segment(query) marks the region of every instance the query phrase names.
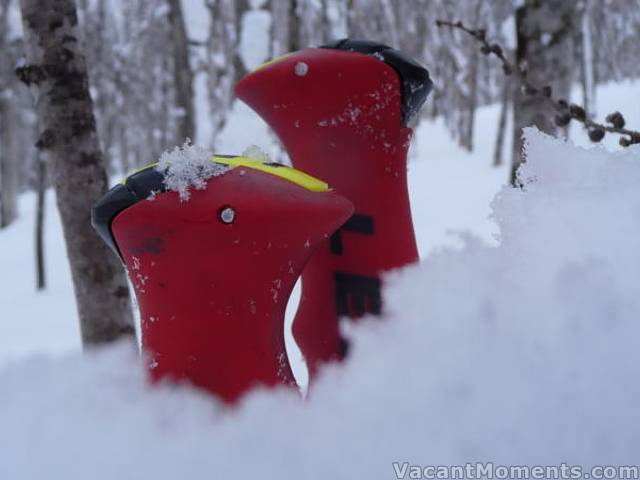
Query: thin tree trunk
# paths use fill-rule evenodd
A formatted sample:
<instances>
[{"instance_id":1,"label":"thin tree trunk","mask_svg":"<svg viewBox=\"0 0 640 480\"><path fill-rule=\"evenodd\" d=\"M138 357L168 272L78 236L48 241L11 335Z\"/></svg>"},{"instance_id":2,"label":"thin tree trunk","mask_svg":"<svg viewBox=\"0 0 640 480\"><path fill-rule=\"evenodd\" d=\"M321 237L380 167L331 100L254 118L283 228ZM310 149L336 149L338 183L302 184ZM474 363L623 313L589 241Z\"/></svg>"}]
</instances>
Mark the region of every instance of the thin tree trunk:
<instances>
[{"instance_id":1,"label":"thin tree trunk","mask_svg":"<svg viewBox=\"0 0 640 480\"><path fill-rule=\"evenodd\" d=\"M168 15L171 28L171 32L173 52L173 69L174 83L176 95L176 105L181 111L182 115L180 119L178 130L180 138L180 143L185 141L186 138L195 139L195 129L193 95L193 72L190 63L188 38L181 4L181 0L168 0L169 7L169 11Z\"/></svg>"},{"instance_id":2,"label":"thin tree trunk","mask_svg":"<svg viewBox=\"0 0 640 480\"><path fill-rule=\"evenodd\" d=\"M355 0L346 0L346 16L347 36L353 38L357 38L357 22L356 13L354 7Z\"/></svg>"},{"instance_id":3,"label":"thin tree trunk","mask_svg":"<svg viewBox=\"0 0 640 480\"><path fill-rule=\"evenodd\" d=\"M17 196L18 190L17 157L14 146L14 122L12 118L11 95L5 95L5 91L8 87L7 79L0 77L0 229L8 226L17 218ZM0 0L0 49L5 50L8 46L8 29L10 0Z\"/></svg>"},{"instance_id":4,"label":"thin tree trunk","mask_svg":"<svg viewBox=\"0 0 640 480\"><path fill-rule=\"evenodd\" d=\"M5 78L0 77L0 229L6 227L12 223L16 217L17 193L15 182L15 163L14 165L15 155L13 149L13 138L12 125L10 111L9 97L5 95L5 88L8 88ZM8 40L7 36L10 0L0 0L0 49L6 49Z\"/></svg>"},{"instance_id":5,"label":"thin tree trunk","mask_svg":"<svg viewBox=\"0 0 640 480\"><path fill-rule=\"evenodd\" d=\"M399 47L399 37L398 30L397 13L396 9L392 3L388 0L380 0L380 5L381 9L384 14L381 16L380 20L386 20L387 24L386 26L388 31L387 40L393 46L397 48Z\"/></svg>"},{"instance_id":6,"label":"thin tree trunk","mask_svg":"<svg viewBox=\"0 0 640 480\"><path fill-rule=\"evenodd\" d=\"M503 162L503 150L507 119L507 115L510 103L510 99L512 95L511 91L511 82L507 79L505 79L503 87L501 103L501 107L494 150L494 158L493 165L497 167L501 166Z\"/></svg>"},{"instance_id":7,"label":"thin tree trunk","mask_svg":"<svg viewBox=\"0 0 640 480\"><path fill-rule=\"evenodd\" d=\"M20 0L28 65L17 70L21 80L33 88L40 131L37 147L47 152L70 264L82 335L83 345L99 344L134 335L133 318L125 273L119 261L91 228L90 207L108 187L103 157L99 144L89 89L85 59L78 41L76 4L73 0Z\"/></svg>"},{"instance_id":8,"label":"thin tree trunk","mask_svg":"<svg viewBox=\"0 0 640 480\"><path fill-rule=\"evenodd\" d=\"M575 30L576 2L567 2L563 0L525 0L523 5L516 10L516 34L517 40L516 61L520 67L525 67L528 73L527 78L533 85L551 86L555 96L566 98L570 92L572 64L572 42ZM552 120L552 114L545 102L535 96L526 95L520 88L514 90L514 106L513 145L511 175L511 183L517 186L517 171L523 160L522 150L523 146L522 131L523 127L534 126L545 133L556 134L556 128Z\"/></svg>"},{"instance_id":9,"label":"thin tree trunk","mask_svg":"<svg viewBox=\"0 0 640 480\"><path fill-rule=\"evenodd\" d=\"M12 118L12 109L9 101L0 98L0 228L4 228L10 225L17 217L18 175L18 164L14 141L14 121Z\"/></svg>"},{"instance_id":10,"label":"thin tree trunk","mask_svg":"<svg viewBox=\"0 0 640 480\"><path fill-rule=\"evenodd\" d=\"M321 14L322 42L327 43L333 39L331 20L329 17L329 6L328 4L329 0L321 0Z\"/></svg>"},{"instance_id":11,"label":"thin tree trunk","mask_svg":"<svg viewBox=\"0 0 640 480\"><path fill-rule=\"evenodd\" d=\"M474 124L477 105L478 87L478 76L479 56L476 48L471 54L471 58L469 92L468 102L466 111L466 115L462 116L463 120L460 145L467 150L471 152L474 146L473 144Z\"/></svg>"},{"instance_id":12,"label":"thin tree trunk","mask_svg":"<svg viewBox=\"0 0 640 480\"><path fill-rule=\"evenodd\" d=\"M581 75L583 95L583 104L588 118L592 118L596 115L595 106L595 93L594 70L592 39L590 24L590 10L591 2L587 0L584 6L584 11L582 12L581 25L580 57L581 61Z\"/></svg>"},{"instance_id":13,"label":"thin tree trunk","mask_svg":"<svg viewBox=\"0 0 640 480\"><path fill-rule=\"evenodd\" d=\"M251 8L247 0L236 0L232 3L235 5L236 41L233 58L234 68L234 84L247 75L248 72L241 57L239 46L242 38L243 20L244 14Z\"/></svg>"},{"instance_id":14,"label":"thin tree trunk","mask_svg":"<svg viewBox=\"0 0 640 480\"><path fill-rule=\"evenodd\" d=\"M290 0L289 6L288 19L288 39L287 52L293 52L299 50L300 46L300 35L299 28L300 22L298 16L298 0Z\"/></svg>"},{"instance_id":15,"label":"thin tree trunk","mask_svg":"<svg viewBox=\"0 0 640 480\"><path fill-rule=\"evenodd\" d=\"M471 152L474 147L473 141L474 127L478 98L478 84L479 66L480 60L477 46L472 41L471 43L469 80L469 89L467 111L466 116L463 116L464 120L463 129L461 133L462 137L460 142L461 146ZM473 23L477 25L480 21L480 15L482 6L482 2L478 0L474 13Z\"/></svg>"},{"instance_id":16,"label":"thin tree trunk","mask_svg":"<svg viewBox=\"0 0 640 480\"><path fill-rule=\"evenodd\" d=\"M45 208L46 180L46 165L44 161L42 153L36 150L37 184L36 218L35 225L35 250L36 272L36 290L43 290L46 286L45 260L44 253L44 230Z\"/></svg>"}]
</instances>

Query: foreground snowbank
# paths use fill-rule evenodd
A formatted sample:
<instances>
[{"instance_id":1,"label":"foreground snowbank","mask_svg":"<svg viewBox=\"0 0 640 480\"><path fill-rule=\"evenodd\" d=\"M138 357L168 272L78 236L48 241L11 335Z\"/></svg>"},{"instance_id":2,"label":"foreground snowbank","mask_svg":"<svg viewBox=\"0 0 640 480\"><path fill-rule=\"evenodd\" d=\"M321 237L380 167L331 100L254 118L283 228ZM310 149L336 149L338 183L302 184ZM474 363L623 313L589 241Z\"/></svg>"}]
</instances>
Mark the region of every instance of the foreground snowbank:
<instances>
[{"instance_id":1,"label":"foreground snowbank","mask_svg":"<svg viewBox=\"0 0 640 480\"><path fill-rule=\"evenodd\" d=\"M501 230L501 246L491 247L467 237L465 249L438 253L425 264L391 276L385 295L391 322L372 322L351 333L355 336L353 355L343 368L330 368L304 404L291 392L256 392L237 410L226 414L216 402L186 388L146 389L140 368L131 352L123 346L82 357L74 355L61 360L34 359L0 371L0 479L140 479L285 478L298 479L395 478L392 461L431 464L491 461L506 463L636 463L640 439L640 377L640 334L640 148L614 154L599 150L582 150L531 130L527 132L528 162L521 172L525 190L504 189L492 206Z\"/></svg>"}]
</instances>

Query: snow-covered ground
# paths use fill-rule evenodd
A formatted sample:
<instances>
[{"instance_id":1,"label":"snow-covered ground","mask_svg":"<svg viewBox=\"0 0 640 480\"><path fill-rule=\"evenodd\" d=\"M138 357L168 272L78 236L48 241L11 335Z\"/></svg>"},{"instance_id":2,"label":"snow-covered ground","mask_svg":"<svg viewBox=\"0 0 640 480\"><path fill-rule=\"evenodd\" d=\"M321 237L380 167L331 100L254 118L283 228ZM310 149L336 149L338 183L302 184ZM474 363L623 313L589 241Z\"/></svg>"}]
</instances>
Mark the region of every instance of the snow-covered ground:
<instances>
[{"instance_id":1,"label":"snow-covered ground","mask_svg":"<svg viewBox=\"0 0 640 480\"><path fill-rule=\"evenodd\" d=\"M305 404L287 392L255 393L237 411L225 414L211 399L189 389L147 389L137 358L123 347L81 356L73 296L54 198L49 192L46 242L49 288L43 293L33 291L33 194L20 197L21 219L0 235L0 479L53 478L215 478L274 478L394 478L392 461L426 464L483 460L510 462L637 462L640 424L636 402L640 392L637 320L640 316L640 147L613 154L599 147L586 151L530 132L528 164L522 178L533 180L524 191L501 188L509 173L490 167L498 108L490 106L479 111L474 153L463 153L450 139L440 121L420 124L411 153L409 190L423 264L392 276L385 294L389 322L373 322L354 331L354 352L346 366L328 371ZM239 153L252 143L273 152L272 140L260 120L238 103L219 143L221 152ZM640 86L632 83L600 87L598 112L625 111L629 125L640 125L640 105L627 105ZM573 127L575 141L584 144L584 134ZM449 230L467 231L460 237Z\"/></svg>"},{"instance_id":2,"label":"snow-covered ground","mask_svg":"<svg viewBox=\"0 0 640 480\"><path fill-rule=\"evenodd\" d=\"M186 387L147 388L137 355L124 345L86 354L70 353L58 359L41 356L23 360L0 370L0 479L223 478L334 479L395 478L393 462L424 466L493 461L496 465L635 464L640 440L638 318L640 311L640 189L640 146L615 154L600 148L585 150L530 130L527 134L528 163L522 172L524 191L504 187L491 205L501 234L498 246L466 234L460 248L429 254L422 264L391 275L385 292L388 321L365 323L351 332L354 348L347 364L327 369L305 402L292 391L258 391L248 396L237 410L225 411L216 401Z\"/></svg>"}]
</instances>

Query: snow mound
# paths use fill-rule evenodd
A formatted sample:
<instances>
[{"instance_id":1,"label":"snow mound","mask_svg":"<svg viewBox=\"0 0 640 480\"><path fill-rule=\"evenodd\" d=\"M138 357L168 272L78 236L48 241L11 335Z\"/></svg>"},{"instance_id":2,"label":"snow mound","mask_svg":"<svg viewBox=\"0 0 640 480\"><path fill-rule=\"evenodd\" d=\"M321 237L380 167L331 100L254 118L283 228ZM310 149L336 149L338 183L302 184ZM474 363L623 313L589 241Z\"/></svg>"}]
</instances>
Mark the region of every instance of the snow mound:
<instances>
[{"instance_id":1,"label":"snow mound","mask_svg":"<svg viewBox=\"0 0 640 480\"><path fill-rule=\"evenodd\" d=\"M243 151L242 156L253 162L270 163L271 159L267 153L257 145L251 145Z\"/></svg>"},{"instance_id":2,"label":"snow mound","mask_svg":"<svg viewBox=\"0 0 640 480\"><path fill-rule=\"evenodd\" d=\"M268 479L395 479L393 462L430 465L493 461L497 464L634 464L640 441L640 377L640 295L640 147L613 154L598 148L584 150L529 129L526 133L527 162L520 173L525 189L505 188L492 204L502 234L497 248L463 234L464 248L459 251L441 251L423 264L388 276L385 291L386 321L369 321L352 330L352 353L345 365L328 367L305 403L292 391L253 392L236 410L227 411L195 390L146 387L140 365L123 347L100 353L55 360L36 359L6 368L0 375L0 477L15 480L41 478L87 479L139 478L168 479L255 478Z\"/></svg>"},{"instance_id":3,"label":"snow mound","mask_svg":"<svg viewBox=\"0 0 640 480\"><path fill-rule=\"evenodd\" d=\"M187 201L190 197L190 188L205 189L207 179L225 173L229 167L209 161L214 152L201 146L192 145L188 139L181 147L176 147L163 153L160 158L156 169L164 174L164 183L168 189L179 193L181 201Z\"/></svg>"}]
</instances>

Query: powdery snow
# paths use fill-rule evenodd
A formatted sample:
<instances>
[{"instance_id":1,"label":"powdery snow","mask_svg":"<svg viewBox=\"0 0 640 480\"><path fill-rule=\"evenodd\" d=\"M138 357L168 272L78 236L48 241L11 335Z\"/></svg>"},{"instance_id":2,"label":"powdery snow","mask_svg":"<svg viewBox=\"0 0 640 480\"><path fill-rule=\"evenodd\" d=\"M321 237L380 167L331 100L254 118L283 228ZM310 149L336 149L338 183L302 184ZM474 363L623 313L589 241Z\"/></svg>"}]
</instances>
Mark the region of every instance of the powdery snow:
<instances>
[{"instance_id":1,"label":"powdery snow","mask_svg":"<svg viewBox=\"0 0 640 480\"><path fill-rule=\"evenodd\" d=\"M178 192L181 200L186 202L190 197L190 188L205 189L207 179L224 173L229 170L228 166L215 163L210 161L214 151L205 148L193 145L188 140L180 147L176 147L163 153L160 158L156 169L164 174L164 183L169 190Z\"/></svg>"},{"instance_id":2,"label":"powdery snow","mask_svg":"<svg viewBox=\"0 0 640 480\"><path fill-rule=\"evenodd\" d=\"M387 322L373 320L351 329L353 352L345 366L328 368L305 403L293 391L259 391L249 396L238 409L227 413L213 400L185 387L147 389L140 365L129 349L122 346L81 357L78 353L63 359L33 359L5 367L0 374L0 477L15 480L39 478L90 479L136 478L171 479L252 478L277 479L363 479L394 478L393 462L430 465L484 461L512 464L635 464L640 438L639 371L640 257L640 147L614 153L598 148L585 150L528 129L526 145L528 160L521 173L525 190L504 188L493 203L493 214L500 227L500 244L494 247L468 235L462 239L463 248L432 254L424 264L389 275L385 290Z\"/></svg>"}]
</instances>

